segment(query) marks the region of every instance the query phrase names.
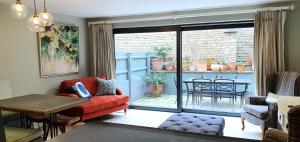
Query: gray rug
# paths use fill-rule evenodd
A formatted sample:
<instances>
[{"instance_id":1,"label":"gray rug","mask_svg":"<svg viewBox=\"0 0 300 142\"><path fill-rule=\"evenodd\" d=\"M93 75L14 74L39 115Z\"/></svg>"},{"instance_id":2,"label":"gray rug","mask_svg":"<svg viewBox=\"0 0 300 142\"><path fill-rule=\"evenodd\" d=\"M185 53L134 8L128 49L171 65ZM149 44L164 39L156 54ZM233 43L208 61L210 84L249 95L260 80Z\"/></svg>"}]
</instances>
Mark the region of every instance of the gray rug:
<instances>
[{"instance_id":1,"label":"gray rug","mask_svg":"<svg viewBox=\"0 0 300 142\"><path fill-rule=\"evenodd\" d=\"M57 137L51 140L46 141L49 142L249 142L253 141L255 140L250 140L234 138L214 136L209 135L195 134L190 133L186 132L180 132L176 131L164 130L153 128L126 125L122 124L118 124L106 123L103 122L99 123L90 123L83 126L79 128L66 133L66 134Z\"/></svg>"}]
</instances>

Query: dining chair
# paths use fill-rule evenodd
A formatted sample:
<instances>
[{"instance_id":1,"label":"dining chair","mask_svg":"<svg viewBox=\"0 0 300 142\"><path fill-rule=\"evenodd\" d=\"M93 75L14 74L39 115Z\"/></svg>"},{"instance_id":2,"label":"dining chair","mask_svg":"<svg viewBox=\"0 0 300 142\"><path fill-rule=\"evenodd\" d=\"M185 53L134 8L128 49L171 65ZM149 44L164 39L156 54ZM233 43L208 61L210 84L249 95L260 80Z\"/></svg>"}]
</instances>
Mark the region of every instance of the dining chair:
<instances>
[{"instance_id":1,"label":"dining chair","mask_svg":"<svg viewBox=\"0 0 300 142\"><path fill-rule=\"evenodd\" d=\"M188 104L189 98L191 94L192 96L193 91L191 87L190 88L189 83L184 83L186 87L186 89L184 89L183 88L182 93L186 93L187 95L186 105L185 103L186 107ZM173 78L176 89L178 88L177 81L175 77ZM177 98L175 102L176 104L177 100Z\"/></svg>"},{"instance_id":2,"label":"dining chair","mask_svg":"<svg viewBox=\"0 0 300 142\"><path fill-rule=\"evenodd\" d=\"M222 98L229 98L230 101L232 105L233 105L235 97L235 81L232 79L215 79L214 82L214 90L215 100L216 104L217 102L218 97L221 101Z\"/></svg>"},{"instance_id":3,"label":"dining chair","mask_svg":"<svg viewBox=\"0 0 300 142\"><path fill-rule=\"evenodd\" d=\"M205 97L210 97L211 99L211 103L213 103L213 85L212 85L213 83L211 79L207 79L202 78L198 79L193 79L192 81L193 87L192 98L193 106L196 99L196 102L201 103L201 102L204 96Z\"/></svg>"}]
</instances>

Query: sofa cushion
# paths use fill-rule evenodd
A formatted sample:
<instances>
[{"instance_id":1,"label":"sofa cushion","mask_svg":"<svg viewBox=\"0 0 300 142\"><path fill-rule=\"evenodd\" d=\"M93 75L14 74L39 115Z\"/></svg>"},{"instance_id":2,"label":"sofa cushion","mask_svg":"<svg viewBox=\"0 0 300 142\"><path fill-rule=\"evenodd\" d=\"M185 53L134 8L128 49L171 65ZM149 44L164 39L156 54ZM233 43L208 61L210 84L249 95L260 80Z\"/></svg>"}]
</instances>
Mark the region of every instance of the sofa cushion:
<instances>
[{"instance_id":1,"label":"sofa cushion","mask_svg":"<svg viewBox=\"0 0 300 142\"><path fill-rule=\"evenodd\" d=\"M97 81L97 90L96 94L97 96L108 95L106 94L112 95L116 95L116 90L117 86L116 85L116 81L115 79L111 80L105 80L97 77L96 79Z\"/></svg>"},{"instance_id":2,"label":"sofa cushion","mask_svg":"<svg viewBox=\"0 0 300 142\"><path fill-rule=\"evenodd\" d=\"M129 98L128 96L122 95L109 95L105 96L92 96L94 97L90 98L90 102L88 103L83 104L77 107L71 109L70 111L77 115L81 115L98 111L114 107L121 105L122 105L128 102ZM70 114L70 112L67 113ZM72 116L74 116L73 114Z\"/></svg>"},{"instance_id":3,"label":"sofa cushion","mask_svg":"<svg viewBox=\"0 0 300 142\"><path fill-rule=\"evenodd\" d=\"M243 108L244 111L257 117L261 119L263 119L267 117L268 113L268 106L262 105L244 105Z\"/></svg>"},{"instance_id":4,"label":"sofa cushion","mask_svg":"<svg viewBox=\"0 0 300 142\"><path fill-rule=\"evenodd\" d=\"M96 95L97 87L96 77L87 77L85 78L78 79L66 80L62 81L60 85L60 93L67 93L65 92L65 88L66 88L70 86L75 85L76 82L82 82L87 90L89 91L92 96L95 96ZM99 78L105 79L105 77L101 77Z\"/></svg>"}]
</instances>

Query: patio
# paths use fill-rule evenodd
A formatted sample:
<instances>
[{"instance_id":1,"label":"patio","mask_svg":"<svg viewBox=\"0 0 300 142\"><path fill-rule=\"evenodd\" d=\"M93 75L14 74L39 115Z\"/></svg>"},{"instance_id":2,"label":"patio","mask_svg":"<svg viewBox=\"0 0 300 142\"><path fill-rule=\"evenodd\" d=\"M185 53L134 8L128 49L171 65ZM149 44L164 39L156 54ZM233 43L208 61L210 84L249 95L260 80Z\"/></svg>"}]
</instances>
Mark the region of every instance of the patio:
<instances>
[{"instance_id":1,"label":"patio","mask_svg":"<svg viewBox=\"0 0 300 142\"><path fill-rule=\"evenodd\" d=\"M233 101L235 102L231 104L228 98L221 98L223 99L217 101L217 103L211 103L211 99L207 97L204 97L202 101L194 104L194 106L193 106L191 97L186 105L187 95L182 95L183 100L183 108L186 109L200 110L211 111L223 112L240 113L242 108L239 100L240 100L239 96L237 97L237 101ZM177 108L177 104L176 99L177 99L176 95L168 95L164 94L160 97L146 96L139 99L131 102L131 105L138 106L154 107L165 108L171 108L175 109Z\"/></svg>"}]
</instances>

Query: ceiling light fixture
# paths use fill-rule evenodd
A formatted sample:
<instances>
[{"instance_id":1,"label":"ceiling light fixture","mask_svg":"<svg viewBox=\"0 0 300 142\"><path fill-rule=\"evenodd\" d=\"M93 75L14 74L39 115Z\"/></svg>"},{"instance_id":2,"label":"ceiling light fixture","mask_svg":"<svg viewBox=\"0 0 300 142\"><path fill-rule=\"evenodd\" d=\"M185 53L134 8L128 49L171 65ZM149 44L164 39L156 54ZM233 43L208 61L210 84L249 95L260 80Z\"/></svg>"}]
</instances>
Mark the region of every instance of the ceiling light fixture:
<instances>
[{"instance_id":1,"label":"ceiling light fixture","mask_svg":"<svg viewBox=\"0 0 300 142\"><path fill-rule=\"evenodd\" d=\"M44 30L44 27L41 22L37 13L36 8L36 0L34 0L34 13L28 20L27 24L29 29L34 32L40 32Z\"/></svg>"},{"instance_id":2,"label":"ceiling light fixture","mask_svg":"<svg viewBox=\"0 0 300 142\"><path fill-rule=\"evenodd\" d=\"M26 18L28 11L26 7L26 6L21 3L21 0L17 0L15 4L12 5L10 11L11 11L11 15L15 18L19 19L23 19Z\"/></svg>"},{"instance_id":3,"label":"ceiling light fixture","mask_svg":"<svg viewBox=\"0 0 300 142\"><path fill-rule=\"evenodd\" d=\"M47 0L44 0L44 8L42 12L40 12L38 16L40 21L43 26L51 26L53 23L53 17L48 11L46 7L46 3L45 1Z\"/></svg>"}]
</instances>

